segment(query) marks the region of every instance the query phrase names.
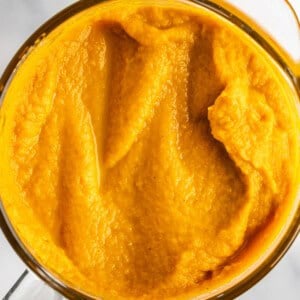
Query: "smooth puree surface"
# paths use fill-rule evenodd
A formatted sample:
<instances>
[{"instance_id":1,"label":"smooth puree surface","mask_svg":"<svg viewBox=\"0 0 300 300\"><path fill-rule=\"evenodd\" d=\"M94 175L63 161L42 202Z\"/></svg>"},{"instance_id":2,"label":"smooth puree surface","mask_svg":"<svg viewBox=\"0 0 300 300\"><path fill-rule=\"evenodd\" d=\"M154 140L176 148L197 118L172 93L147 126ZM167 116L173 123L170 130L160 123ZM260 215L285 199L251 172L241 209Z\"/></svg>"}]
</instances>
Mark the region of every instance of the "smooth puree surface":
<instances>
[{"instance_id":1,"label":"smooth puree surface","mask_svg":"<svg viewBox=\"0 0 300 300\"><path fill-rule=\"evenodd\" d=\"M6 210L20 237L38 260L65 281L82 290L109 299L185 299L191 295L204 293L229 280L231 268L246 269L247 265L238 254L247 253L248 241L268 228L268 237L275 238L282 224L276 221L293 202L299 179L299 118L295 104L296 100L284 78L269 59L239 31L207 11L184 4L170 6L163 4L154 6L148 1L142 3L121 1L95 6L66 21L35 47L19 68L8 89L1 112L2 129L0 137L0 192ZM261 241L248 256L255 256L264 247Z\"/></svg>"}]
</instances>

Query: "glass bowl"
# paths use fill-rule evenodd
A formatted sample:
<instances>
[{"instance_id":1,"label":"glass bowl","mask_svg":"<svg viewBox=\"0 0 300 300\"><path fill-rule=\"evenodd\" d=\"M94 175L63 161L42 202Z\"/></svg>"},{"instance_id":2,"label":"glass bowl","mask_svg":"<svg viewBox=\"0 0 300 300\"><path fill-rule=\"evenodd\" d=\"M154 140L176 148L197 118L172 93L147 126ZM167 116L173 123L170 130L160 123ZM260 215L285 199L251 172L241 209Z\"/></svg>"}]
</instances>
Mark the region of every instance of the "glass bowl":
<instances>
[{"instance_id":1,"label":"glass bowl","mask_svg":"<svg viewBox=\"0 0 300 300\"><path fill-rule=\"evenodd\" d=\"M208 1L210 0L175 0L178 2L184 2L207 9L223 18L244 32L253 41L261 47L279 68L300 100L300 64L296 62L267 34L259 26L243 13L231 5L220 0ZM279 234L278 237L262 257L245 272L227 284L212 291L207 294L196 297L196 299L233 299L251 287L262 278L274 267L287 251L294 240L300 232L300 197L296 197L295 204L287 219L286 225ZM72 299L98 299L95 297L87 294L73 286L66 284L54 274L41 265L35 257L30 252L18 236L11 223L4 208L2 201L0 201L0 225L7 239L15 251L32 271L51 287L66 297ZM0 81L0 103L1 103L6 90L18 67L26 58L31 49L37 44L55 28L69 18L82 11L99 3L106 2L105 0L85 0L83 1L78 1L60 12L51 18L34 33L27 40L14 56L8 65L3 74ZM296 19L298 17L290 5ZM298 26L300 27L298 18L297 20ZM0 130L2 125L0 121Z\"/></svg>"}]
</instances>

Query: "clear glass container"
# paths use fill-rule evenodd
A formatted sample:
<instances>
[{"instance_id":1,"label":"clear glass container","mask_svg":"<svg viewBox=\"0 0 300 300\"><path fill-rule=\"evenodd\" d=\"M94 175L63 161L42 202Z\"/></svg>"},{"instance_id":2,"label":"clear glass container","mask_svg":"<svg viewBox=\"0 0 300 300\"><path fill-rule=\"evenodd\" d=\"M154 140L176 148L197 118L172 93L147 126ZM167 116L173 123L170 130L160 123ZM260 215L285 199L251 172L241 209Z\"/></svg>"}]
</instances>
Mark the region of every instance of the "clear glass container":
<instances>
[{"instance_id":1,"label":"clear glass container","mask_svg":"<svg viewBox=\"0 0 300 300\"><path fill-rule=\"evenodd\" d=\"M71 299L96 299L94 296L88 295L72 286L65 283L39 263L20 239L14 229L5 211L2 201L0 201L0 225L7 239L15 251L35 275L26 271L22 275L4 299L60 299L64 296ZM263 49L276 63L284 74L289 82L291 87L298 96L300 101L300 62L296 60L284 49L268 34L248 16L240 10L228 3L221 0L215 0L211 1L207 0L172 0L184 2L204 8L222 17L241 30ZM287 219L285 227L281 231L276 240L271 244L266 253L247 270L237 278L231 282L207 294L195 298L198 299L233 299L251 287L262 278L273 268L286 252L300 231L300 202L298 197L295 201L295 205L291 210ZM49 20L36 31L23 45L14 56L8 65L3 74L0 81L0 90L1 102L6 89L14 75L15 71L26 57L30 50L50 32L60 24L77 13L87 8L105 1L101 0L85 0L83 1L78 1L60 12ZM286 9L290 9L291 13L295 18L298 28L298 38L300 43L300 24L292 5L285 1ZM36 274L43 281L37 280ZM37 298L31 298L33 294ZM60 294L56 293L57 290Z\"/></svg>"}]
</instances>

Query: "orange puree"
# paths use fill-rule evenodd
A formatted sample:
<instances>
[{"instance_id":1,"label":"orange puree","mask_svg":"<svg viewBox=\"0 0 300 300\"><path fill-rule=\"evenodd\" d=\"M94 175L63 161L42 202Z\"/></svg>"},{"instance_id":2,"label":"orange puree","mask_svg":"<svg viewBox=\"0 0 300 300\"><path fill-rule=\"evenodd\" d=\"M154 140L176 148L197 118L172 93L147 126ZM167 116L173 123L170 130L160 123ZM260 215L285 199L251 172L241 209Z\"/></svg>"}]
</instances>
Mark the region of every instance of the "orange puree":
<instances>
[{"instance_id":1,"label":"orange puree","mask_svg":"<svg viewBox=\"0 0 300 300\"><path fill-rule=\"evenodd\" d=\"M250 249L249 242L268 228L268 236L275 238L284 222L275 222L293 203L299 179L299 118L295 104L296 100L283 76L268 57L241 32L205 10L184 4L169 6L165 2L152 7L150 2L122 1L95 6L71 18L59 26L36 46L18 69L7 91L1 111L3 126L0 137L1 155L0 164L1 196L8 214L21 239L40 262L68 283L86 292L109 299L183 299L206 292L229 281L234 269L242 271L263 246L261 242Z\"/></svg>"}]
</instances>

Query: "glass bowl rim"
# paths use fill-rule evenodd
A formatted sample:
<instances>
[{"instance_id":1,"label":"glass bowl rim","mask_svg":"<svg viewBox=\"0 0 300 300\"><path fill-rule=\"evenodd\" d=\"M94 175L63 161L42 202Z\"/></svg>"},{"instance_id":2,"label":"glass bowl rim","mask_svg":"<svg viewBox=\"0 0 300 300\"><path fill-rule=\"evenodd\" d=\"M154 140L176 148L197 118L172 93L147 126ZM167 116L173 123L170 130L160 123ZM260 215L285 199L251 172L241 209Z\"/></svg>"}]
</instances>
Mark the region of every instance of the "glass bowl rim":
<instances>
[{"instance_id":1,"label":"glass bowl rim","mask_svg":"<svg viewBox=\"0 0 300 300\"><path fill-rule=\"evenodd\" d=\"M16 253L29 268L32 271L41 279L54 289L70 299L87 299L92 300L100 298L89 295L75 287L69 286L41 265L37 260L30 252L18 236L11 223L8 217L0 197L0 226L6 238ZM0 106L1 108L4 92L13 77L15 71L33 47L49 33L69 18L86 9L98 4L110 1L111 0L80 0L63 9L50 18L35 31L23 44L15 54L5 69L0 79ZM291 81L300 99L300 86L297 77L292 71L278 52L265 37L266 33L259 33L253 29L252 25L247 16L234 7L233 11L239 12L238 16L231 11L234 6L223 4L218 4L219 0L175 0L180 2L191 3L201 6L215 13L238 27L273 58L280 68L288 77ZM217 295L206 299L232 299L240 295L253 286L274 268L288 250L300 232L300 205L296 211L295 216L286 233L271 254L258 266L249 274L236 284L221 292Z\"/></svg>"}]
</instances>

